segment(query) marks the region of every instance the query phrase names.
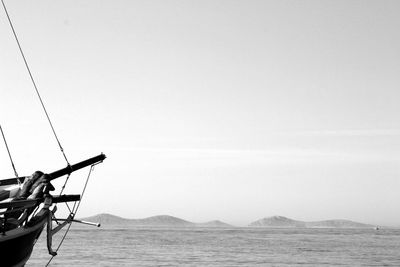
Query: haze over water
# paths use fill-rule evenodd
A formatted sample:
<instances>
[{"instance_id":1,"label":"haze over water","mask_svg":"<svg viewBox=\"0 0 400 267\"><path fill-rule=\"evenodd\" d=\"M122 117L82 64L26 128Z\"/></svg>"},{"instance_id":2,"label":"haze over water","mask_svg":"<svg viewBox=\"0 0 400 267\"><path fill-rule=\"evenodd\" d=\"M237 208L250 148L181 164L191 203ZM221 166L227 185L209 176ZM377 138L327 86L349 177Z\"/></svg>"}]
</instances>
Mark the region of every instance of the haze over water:
<instances>
[{"instance_id":1,"label":"haze over water","mask_svg":"<svg viewBox=\"0 0 400 267\"><path fill-rule=\"evenodd\" d=\"M268 229L246 228L181 228L113 228L97 229L91 228L79 229L75 228L68 236L58 255L53 260L50 266L73 266L77 267L96 266L139 266L215 266L219 267L234 266L343 266L400 266L400 229L387 229L376 231L372 229ZM45 238L41 237L26 267L42 267L49 258L46 249Z\"/></svg>"}]
</instances>

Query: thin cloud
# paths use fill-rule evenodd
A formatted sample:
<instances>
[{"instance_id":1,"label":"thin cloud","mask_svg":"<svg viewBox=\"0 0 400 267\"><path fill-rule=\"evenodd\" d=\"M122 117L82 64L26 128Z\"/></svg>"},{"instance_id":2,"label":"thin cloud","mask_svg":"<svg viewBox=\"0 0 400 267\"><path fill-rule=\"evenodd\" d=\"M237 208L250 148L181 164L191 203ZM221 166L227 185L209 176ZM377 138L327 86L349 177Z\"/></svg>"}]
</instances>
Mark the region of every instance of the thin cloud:
<instances>
[{"instance_id":1,"label":"thin cloud","mask_svg":"<svg viewBox=\"0 0 400 267\"><path fill-rule=\"evenodd\" d=\"M297 136L352 136L364 136L368 137L387 136L400 136L400 129L356 129L358 130L353 129L350 129L346 130L319 130L301 131L297 131L290 133L285 133L287 134L291 134Z\"/></svg>"}]
</instances>

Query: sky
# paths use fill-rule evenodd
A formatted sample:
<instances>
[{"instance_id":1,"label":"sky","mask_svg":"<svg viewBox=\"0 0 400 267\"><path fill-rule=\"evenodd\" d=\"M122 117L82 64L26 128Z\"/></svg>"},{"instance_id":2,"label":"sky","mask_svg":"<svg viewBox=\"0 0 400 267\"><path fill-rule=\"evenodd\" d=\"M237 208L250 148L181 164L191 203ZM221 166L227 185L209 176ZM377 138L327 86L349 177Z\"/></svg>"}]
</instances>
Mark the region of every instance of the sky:
<instances>
[{"instance_id":1,"label":"sky","mask_svg":"<svg viewBox=\"0 0 400 267\"><path fill-rule=\"evenodd\" d=\"M61 143L70 162L74 163L103 152L108 157L92 174L79 213L81 217L108 212L128 219L167 214L198 223L216 219L242 226L261 218L276 215L307 221L330 219L347 219L366 223L400 226L400 198L397 190L400 186L400 104L400 31L400 3L396 1L221 1L155 1L95 1L5 0L6 4L35 80ZM3 11L0 15L0 120L19 175L29 175L36 170L51 172L66 165L36 95ZM88 172L87 168L73 174L67 188L68 193L80 193ZM14 176L4 144L0 148L0 172L3 179Z\"/></svg>"}]
</instances>

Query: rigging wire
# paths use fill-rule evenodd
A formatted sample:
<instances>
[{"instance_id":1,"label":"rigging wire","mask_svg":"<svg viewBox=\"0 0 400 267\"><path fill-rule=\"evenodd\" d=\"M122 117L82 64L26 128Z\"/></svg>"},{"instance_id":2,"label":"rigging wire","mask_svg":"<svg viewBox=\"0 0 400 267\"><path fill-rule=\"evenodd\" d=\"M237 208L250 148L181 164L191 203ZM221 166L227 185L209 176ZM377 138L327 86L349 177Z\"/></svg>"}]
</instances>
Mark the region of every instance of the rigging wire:
<instances>
[{"instance_id":1,"label":"rigging wire","mask_svg":"<svg viewBox=\"0 0 400 267\"><path fill-rule=\"evenodd\" d=\"M67 158L63 148L52 123L41 96L25 56L20 43L12 22L5 4L4 0L1 0L2 4L4 10L13 33L15 39L29 75L32 83L40 102L48 121L56 140L61 151L68 166L71 166ZM79 208L84 194L91 174L94 168L98 163L91 165L84 187L82 191L80 200L74 203L72 210L67 204L68 210L69 208L70 213L69 217L73 219L75 216ZM69 231L72 224L72 222L70 222L56 250L56 252L59 250ZM3 131L0 127L9 155L16 176L18 179L18 175L11 157ZM60 194L61 195L65 188L70 176L70 173L66 179L62 188ZM53 255L45 265L48 266L54 257Z\"/></svg>"},{"instance_id":2,"label":"rigging wire","mask_svg":"<svg viewBox=\"0 0 400 267\"><path fill-rule=\"evenodd\" d=\"M13 170L18 182L18 184L22 184L21 183L18 177L19 177L11 155L6 139L2 128L0 124L0 131L1 131L4 142L9 156Z\"/></svg>"},{"instance_id":3,"label":"rigging wire","mask_svg":"<svg viewBox=\"0 0 400 267\"><path fill-rule=\"evenodd\" d=\"M95 164L92 164L89 170L84 187L82 191L80 200L79 201L74 203L74 205L71 212L71 209L70 211L70 217L72 214L72 220L77 213L79 208L79 207L84 195L89 179L94 168L98 163ZM70 222L58 246L55 251L57 253L63 243L72 225ZM56 255L52 256L51 257L45 266L47 267L51 262L55 256ZM67 204L67 206L69 210L69 206Z\"/></svg>"},{"instance_id":4,"label":"rigging wire","mask_svg":"<svg viewBox=\"0 0 400 267\"><path fill-rule=\"evenodd\" d=\"M39 99L42 107L49 123L53 133L55 137L59 147L69 167L69 165L70 165L63 148L56 133L45 106L34 79L31 71L26 59L17 35L12 22L5 4L4 0L1 0L3 8L6 14L9 23L18 46L22 57L31 80L34 88Z\"/></svg>"}]
</instances>

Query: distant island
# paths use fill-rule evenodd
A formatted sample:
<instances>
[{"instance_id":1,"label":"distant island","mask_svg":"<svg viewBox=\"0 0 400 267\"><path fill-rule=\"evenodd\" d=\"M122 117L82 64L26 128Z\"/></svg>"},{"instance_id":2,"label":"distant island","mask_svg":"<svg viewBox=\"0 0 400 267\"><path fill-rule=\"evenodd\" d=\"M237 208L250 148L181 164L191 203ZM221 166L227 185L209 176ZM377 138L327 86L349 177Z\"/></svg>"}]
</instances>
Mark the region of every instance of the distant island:
<instances>
[{"instance_id":1,"label":"distant island","mask_svg":"<svg viewBox=\"0 0 400 267\"><path fill-rule=\"evenodd\" d=\"M374 226L369 224L365 224L348 220L328 220L309 222L301 221L290 219L286 217L280 216L273 216L258 220L249 224L249 227L253 227L276 228L374 228Z\"/></svg>"},{"instance_id":2,"label":"distant island","mask_svg":"<svg viewBox=\"0 0 400 267\"><path fill-rule=\"evenodd\" d=\"M110 214L104 213L81 219L87 221L98 222L103 225L114 226L136 226L159 227L208 227L231 228L235 226L216 220L211 221L202 223L196 223L188 221L175 217L167 215L161 215L140 219L128 219L120 217Z\"/></svg>"},{"instance_id":3,"label":"distant island","mask_svg":"<svg viewBox=\"0 0 400 267\"><path fill-rule=\"evenodd\" d=\"M135 227L135 226L154 227L174 227L178 228L185 227L198 227L233 228L236 226L217 220L201 223L192 222L179 218L167 215L161 215L140 219L128 219L109 214L104 213L85 218L82 218L82 220L94 222L98 222L104 226ZM300 221L281 216L273 216L258 220L248 224L248 227L263 228L375 228L375 226L369 224L365 224L348 220L329 220L309 222Z\"/></svg>"}]
</instances>

